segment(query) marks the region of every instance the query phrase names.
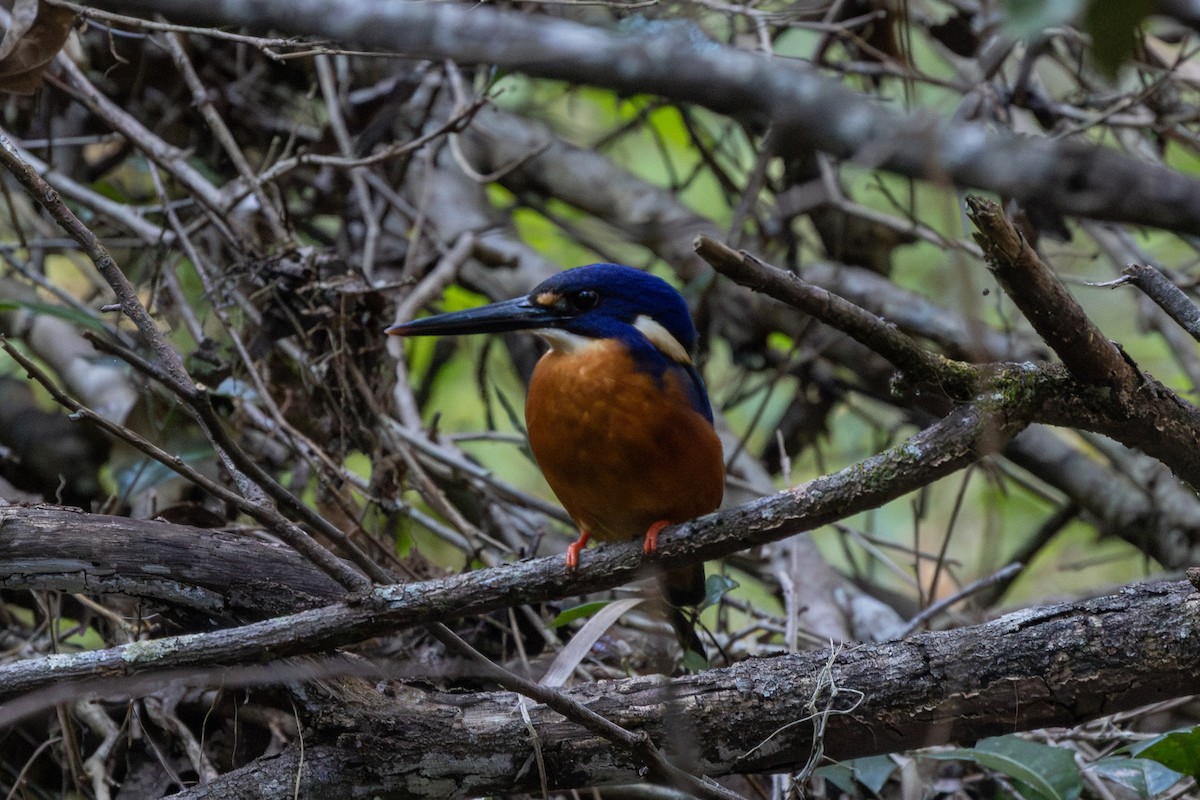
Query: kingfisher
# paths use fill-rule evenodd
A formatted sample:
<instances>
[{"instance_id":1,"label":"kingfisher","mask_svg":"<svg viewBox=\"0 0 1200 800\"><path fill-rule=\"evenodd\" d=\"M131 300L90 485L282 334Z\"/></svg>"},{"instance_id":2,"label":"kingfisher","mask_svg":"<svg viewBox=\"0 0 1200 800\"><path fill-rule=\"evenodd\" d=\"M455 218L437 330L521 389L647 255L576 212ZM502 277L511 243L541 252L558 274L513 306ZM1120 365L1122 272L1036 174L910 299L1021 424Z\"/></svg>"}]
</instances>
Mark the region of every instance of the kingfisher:
<instances>
[{"instance_id":1,"label":"kingfisher","mask_svg":"<svg viewBox=\"0 0 1200 800\"><path fill-rule=\"evenodd\" d=\"M482 307L428 317L386 328L392 336L439 335L531 331L550 345L536 365L528 387L525 411L530 450L550 487L579 530L579 538L566 549L567 569L577 569L581 552L591 537L603 542L643 540L644 554L654 555L662 528L717 510L723 497L725 472L721 443L714 429L712 411L701 376L691 360L698 336L684 298L666 281L631 267L602 262L563 271L536 286L528 295ZM704 649L680 607L698 605L705 597L704 567L700 564L665 574L660 581L668 603L669 616L683 646L704 656Z\"/></svg>"}]
</instances>

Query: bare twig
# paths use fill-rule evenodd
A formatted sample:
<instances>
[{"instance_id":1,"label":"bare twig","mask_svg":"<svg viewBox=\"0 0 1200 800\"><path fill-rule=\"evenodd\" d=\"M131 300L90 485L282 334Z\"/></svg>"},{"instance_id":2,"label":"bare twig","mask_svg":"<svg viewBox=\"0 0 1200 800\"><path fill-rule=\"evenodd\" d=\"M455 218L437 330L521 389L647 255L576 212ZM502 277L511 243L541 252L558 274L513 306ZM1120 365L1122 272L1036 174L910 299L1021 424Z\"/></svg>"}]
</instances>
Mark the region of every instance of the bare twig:
<instances>
[{"instance_id":1,"label":"bare twig","mask_svg":"<svg viewBox=\"0 0 1200 800\"><path fill-rule=\"evenodd\" d=\"M1046 342L1080 381L1110 386L1126 401L1141 381L1137 371L1091 320L1011 223L1005 217L998 204L976 197L967 199L968 212L980 231L977 239L983 247L989 266L1006 292Z\"/></svg>"},{"instance_id":2,"label":"bare twig","mask_svg":"<svg viewBox=\"0 0 1200 800\"><path fill-rule=\"evenodd\" d=\"M257 209L269 224L277 246L285 246L292 238L285 226L276 205L263 190L241 148L235 140L231 132L213 105L209 92L196 72L184 47L184 41L180 33L172 32L165 35L168 50L191 92L194 105L199 108L213 134L251 191L257 203Z\"/></svg>"},{"instance_id":3,"label":"bare twig","mask_svg":"<svg viewBox=\"0 0 1200 800\"><path fill-rule=\"evenodd\" d=\"M1023 569L1024 565L1020 563L1011 563L998 571L970 583L963 587L958 591L929 605L909 621L904 629L898 633L897 638L905 638L920 627L956 603L976 593L986 589L996 584L1008 581Z\"/></svg>"},{"instance_id":4,"label":"bare twig","mask_svg":"<svg viewBox=\"0 0 1200 800\"><path fill-rule=\"evenodd\" d=\"M1147 696L1192 695L1200 638L1177 635L1193 625L1194 588L1187 582L1131 586L1119 593L1083 602L1015 612L978 626L917 635L900 641L758 659L666 682L659 678L631 678L565 689L561 694L630 731L645 731L666 748L685 730L692 730L709 774L787 769L800 766L813 750L813 725L796 723L813 719L812 699L823 716L825 756L838 760L892 751L917 740L929 744L971 740L994 733L999 718L1007 731L1076 724L1103 714L1145 706ZM435 796L445 797L444 779L481 795L537 791L538 770L513 768L533 760L529 726L538 732L552 786L568 787L637 780L640 763L592 732L542 705L529 708L529 724L513 711L518 700L511 692L436 694L409 688L392 701L341 695L329 699L337 711L323 716L315 743L305 748L306 776L343 775L361 789L385 796L400 791L413 794L413 776ZM262 759L181 796L192 800L249 780L253 787L292 786L298 769L294 747L283 755ZM296 661L230 671L233 683L313 680L331 672ZM458 759L433 759L431 753L476 753L484 735L498 758L465 775ZM333 663L347 674L378 675L387 671L358 662ZM423 736L412 736L413 719L434 720ZM118 691L141 693L152 687L113 682ZM681 715L662 702L672 696L685 698ZM352 727L363 712L375 723L370 730ZM832 686L839 690L836 703L822 704ZM773 732L769 743L751 750Z\"/></svg>"},{"instance_id":5,"label":"bare twig","mask_svg":"<svg viewBox=\"0 0 1200 800\"><path fill-rule=\"evenodd\" d=\"M182 475L211 494L229 503L266 525L325 572L351 590L366 590L370 583L318 544L304 531L281 515L274 507L253 502L230 490L200 473L177 456L169 454L122 425L114 423L81 404L61 390L38 366L0 336L0 347L46 389L57 402L116 438L126 442L170 469Z\"/></svg>"},{"instance_id":6,"label":"bare twig","mask_svg":"<svg viewBox=\"0 0 1200 800\"><path fill-rule=\"evenodd\" d=\"M1180 289L1158 270L1148 265L1132 264L1123 269L1123 276L1144 292L1174 320L1194 338L1200 341L1200 308Z\"/></svg>"},{"instance_id":7,"label":"bare twig","mask_svg":"<svg viewBox=\"0 0 1200 800\"><path fill-rule=\"evenodd\" d=\"M0 163L11 172L39 203L48 210L61 227L80 244L84 252L116 294L124 314L134 322L142 336L144 344L152 350L168 374L182 385L191 385L178 355L161 334L156 324L142 305L136 290L92 231L63 203L59 194L28 164L22 160L16 148L8 137L0 133Z\"/></svg>"},{"instance_id":8,"label":"bare twig","mask_svg":"<svg viewBox=\"0 0 1200 800\"><path fill-rule=\"evenodd\" d=\"M767 265L745 252L737 252L708 237L700 236L696 243L697 251L719 271L736 281L795 306L831 326L847 333L858 341L886 358L905 373L909 382L925 382L940 387L953 397L961 399L971 397L978 388L978 374L973 366L951 360L922 348L904 334L871 313L819 287L808 284L795 276Z\"/></svg>"}]
</instances>

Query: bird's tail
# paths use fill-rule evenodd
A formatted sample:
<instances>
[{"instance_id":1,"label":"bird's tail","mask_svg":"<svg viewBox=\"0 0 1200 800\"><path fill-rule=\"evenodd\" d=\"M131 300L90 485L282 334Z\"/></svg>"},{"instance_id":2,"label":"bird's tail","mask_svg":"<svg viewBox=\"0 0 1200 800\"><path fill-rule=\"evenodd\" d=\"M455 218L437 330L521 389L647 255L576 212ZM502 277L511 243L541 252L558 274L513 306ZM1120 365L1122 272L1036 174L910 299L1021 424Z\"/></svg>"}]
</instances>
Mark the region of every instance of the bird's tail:
<instances>
[{"instance_id":1,"label":"bird's tail","mask_svg":"<svg viewBox=\"0 0 1200 800\"><path fill-rule=\"evenodd\" d=\"M695 629L692 618L682 607L694 607L703 602L706 593L704 567L702 563L663 574L659 582L668 605L668 618L682 647L687 651L695 652L707 662L707 653Z\"/></svg>"}]
</instances>

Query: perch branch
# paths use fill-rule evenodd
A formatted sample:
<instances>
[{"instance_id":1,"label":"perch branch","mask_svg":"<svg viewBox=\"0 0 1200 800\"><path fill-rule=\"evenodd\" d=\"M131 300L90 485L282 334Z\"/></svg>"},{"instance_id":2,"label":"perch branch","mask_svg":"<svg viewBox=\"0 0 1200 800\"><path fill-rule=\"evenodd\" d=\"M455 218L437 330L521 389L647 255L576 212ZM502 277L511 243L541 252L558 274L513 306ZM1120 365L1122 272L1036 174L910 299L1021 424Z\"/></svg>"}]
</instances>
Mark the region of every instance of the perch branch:
<instances>
[{"instance_id":1,"label":"perch branch","mask_svg":"<svg viewBox=\"0 0 1200 800\"><path fill-rule=\"evenodd\" d=\"M0 692L9 696L63 681L78 680L101 674L123 675L162 669L255 663L279 657L319 652L413 625L450 620L525 603L570 596L615 587L644 576L647 567L639 544L631 543L585 552L580 570L569 574L558 556L485 569L438 580L378 587L351 601L225 630L169 637L83 653L26 659L0 668ZM1024 426L1028 409L1010 408L992 412L966 405L901 444L847 468L761 500L665 529L660 538L660 555L652 566L670 568L717 558L745 548L801 533L892 500L953 472L994 451Z\"/></svg>"}]
</instances>

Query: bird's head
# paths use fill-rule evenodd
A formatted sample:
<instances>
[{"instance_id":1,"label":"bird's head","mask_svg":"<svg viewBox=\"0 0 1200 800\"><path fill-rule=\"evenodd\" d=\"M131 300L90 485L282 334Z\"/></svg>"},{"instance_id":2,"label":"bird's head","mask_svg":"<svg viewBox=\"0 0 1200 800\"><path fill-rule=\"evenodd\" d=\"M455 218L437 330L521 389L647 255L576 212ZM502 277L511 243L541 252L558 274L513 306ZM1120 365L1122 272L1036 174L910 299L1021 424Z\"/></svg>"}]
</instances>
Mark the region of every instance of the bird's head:
<instances>
[{"instance_id":1,"label":"bird's head","mask_svg":"<svg viewBox=\"0 0 1200 800\"><path fill-rule=\"evenodd\" d=\"M666 281L633 268L613 264L594 264L564 271L539 284L526 296L473 309L429 317L388 327L387 333L400 336L493 333L527 330L540 334L554 349L564 352L580 351L596 340L615 339L626 345L640 359L664 357L675 364L691 365L690 354L696 342L696 331L685 301Z\"/></svg>"}]
</instances>

